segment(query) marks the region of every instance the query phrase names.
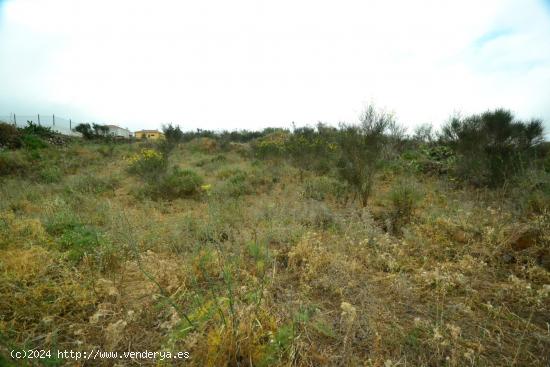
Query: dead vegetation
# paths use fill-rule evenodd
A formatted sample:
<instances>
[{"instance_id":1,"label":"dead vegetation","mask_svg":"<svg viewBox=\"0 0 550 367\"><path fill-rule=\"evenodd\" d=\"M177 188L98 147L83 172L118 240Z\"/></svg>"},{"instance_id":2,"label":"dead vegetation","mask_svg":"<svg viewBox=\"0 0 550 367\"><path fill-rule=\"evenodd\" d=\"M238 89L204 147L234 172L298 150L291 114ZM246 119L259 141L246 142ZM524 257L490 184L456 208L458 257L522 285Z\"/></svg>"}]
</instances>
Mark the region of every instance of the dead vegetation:
<instances>
[{"instance_id":1,"label":"dead vegetation","mask_svg":"<svg viewBox=\"0 0 550 367\"><path fill-rule=\"evenodd\" d=\"M430 175L400 168L377 170L367 201L355 200L345 184L328 174L301 170L280 159L255 161L245 144L221 149L214 139L207 138L175 146L166 164L194 172L201 181L193 185L193 195L146 196L140 190L152 183L128 172L129 159L143 153L141 145L116 145L108 156L102 155L97 144L87 143L67 147L74 155L52 158L62 170L58 180L40 181L13 174L2 178L0 192L0 348L0 364L10 364L9 350L17 348L136 351L189 351L191 358L186 361L121 360L117 365L273 366L547 366L550 353L549 317L550 311L550 212L542 200L535 211L518 210L517 197L505 189L483 189L456 185L445 176ZM43 365L70 365L76 362L52 358ZM88 361L80 365L114 365L113 361Z\"/></svg>"}]
</instances>

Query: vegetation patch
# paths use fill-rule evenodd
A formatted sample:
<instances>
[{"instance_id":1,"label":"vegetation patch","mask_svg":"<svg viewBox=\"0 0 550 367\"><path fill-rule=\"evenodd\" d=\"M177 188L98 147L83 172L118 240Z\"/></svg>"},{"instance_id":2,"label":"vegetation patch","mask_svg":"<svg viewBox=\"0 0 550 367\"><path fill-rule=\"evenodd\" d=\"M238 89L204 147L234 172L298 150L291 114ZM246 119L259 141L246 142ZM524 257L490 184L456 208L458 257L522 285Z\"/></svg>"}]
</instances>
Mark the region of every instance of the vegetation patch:
<instances>
[{"instance_id":1,"label":"vegetation patch","mask_svg":"<svg viewBox=\"0 0 550 367\"><path fill-rule=\"evenodd\" d=\"M458 119L440 133L426 126L407 136L391 114L368 107L357 124L232 132L184 131L173 125L164 126L166 140L118 143L101 138L70 140L60 147L38 126L6 131L19 139L20 145L1 144L0 160L0 364L13 363L8 351L16 348L87 351L92 349L189 351L188 366L548 366L548 316L550 312L550 203L548 142L539 141L536 122L518 121L500 110ZM121 360L119 365L171 363L165 361ZM51 360L43 364L62 365L67 361ZM24 143L36 138L46 146Z\"/></svg>"}]
</instances>

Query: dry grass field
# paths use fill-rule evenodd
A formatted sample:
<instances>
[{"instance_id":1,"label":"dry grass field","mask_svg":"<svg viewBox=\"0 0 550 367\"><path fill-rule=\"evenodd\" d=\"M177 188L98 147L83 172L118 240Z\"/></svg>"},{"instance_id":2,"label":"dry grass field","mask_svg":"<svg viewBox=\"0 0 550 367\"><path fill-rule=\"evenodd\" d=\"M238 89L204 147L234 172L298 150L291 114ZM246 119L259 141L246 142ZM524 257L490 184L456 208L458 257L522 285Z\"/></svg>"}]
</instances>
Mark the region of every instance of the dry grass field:
<instances>
[{"instance_id":1,"label":"dry grass field","mask_svg":"<svg viewBox=\"0 0 550 367\"><path fill-rule=\"evenodd\" d=\"M520 177L524 181L495 188L462 183L449 174L428 174L417 168L419 158L403 150L372 174L372 187L365 202L331 169L311 169L311 163L274 154L258 154L269 145L281 144L277 132L249 142L221 144L217 139L199 138L170 147L147 142L119 143L77 141L0 151L0 365L172 366L549 366L550 351L550 218L547 174L543 171ZM10 350L31 348L36 350L188 351L189 360L132 359L75 361L56 357L38 360L11 360Z\"/></svg>"}]
</instances>

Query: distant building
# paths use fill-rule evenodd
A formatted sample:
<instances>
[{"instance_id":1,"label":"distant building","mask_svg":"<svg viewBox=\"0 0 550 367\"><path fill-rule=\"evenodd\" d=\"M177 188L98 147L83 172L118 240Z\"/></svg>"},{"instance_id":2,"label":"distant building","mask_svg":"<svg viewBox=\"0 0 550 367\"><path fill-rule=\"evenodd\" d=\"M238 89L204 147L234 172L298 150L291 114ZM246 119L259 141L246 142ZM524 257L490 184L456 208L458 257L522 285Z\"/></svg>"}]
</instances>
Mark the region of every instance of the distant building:
<instances>
[{"instance_id":1,"label":"distant building","mask_svg":"<svg viewBox=\"0 0 550 367\"><path fill-rule=\"evenodd\" d=\"M131 137L131 132L127 129L125 129L115 125L105 125L107 128L105 135L116 137L124 138L128 138L127 139Z\"/></svg>"},{"instance_id":2,"label":"distant building","mask_svg":"<svg viewBox=\"0 0 550 367\"><path fill-rule=\"evenodd\" d=\"M136 131L134 134L136 139L150 139L154 140L163 139L165 134L157 130L139 130L141 131Z\"/></svg>"}]
</instances>

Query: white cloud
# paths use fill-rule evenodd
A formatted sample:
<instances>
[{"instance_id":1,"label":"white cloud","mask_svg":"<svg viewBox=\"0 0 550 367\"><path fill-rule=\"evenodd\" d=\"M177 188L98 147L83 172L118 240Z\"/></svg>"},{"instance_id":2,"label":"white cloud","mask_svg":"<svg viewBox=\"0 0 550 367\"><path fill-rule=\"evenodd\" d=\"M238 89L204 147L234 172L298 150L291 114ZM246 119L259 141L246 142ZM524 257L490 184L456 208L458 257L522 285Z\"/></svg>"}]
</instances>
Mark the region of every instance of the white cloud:
<instances>
[{"instance_id":1,"label":"white cloud","mask_svg":"<svg viewBox=\"0 0 550 367\"><path fill-rule=\"evenodd\" d=\"M550 122L550 108L546 100L550 93L550 13L542 1L391 1L208 1L194 2L170 1L82 1L70 0L30 1L19 0L5 2L0 13L0 77L5 86L0 93L0 113L54 113L92 120L119 123L133 128L152 127L171 121L189 128L260 128L265 126L314 123L319 120L334 122L355 120L364 103L371 101L394 110L402 122L410 126L426 122L441 123L453 111L475 112L499 106L511 108L521 117L539 116Z\"/></svg>"}]
</instances>

